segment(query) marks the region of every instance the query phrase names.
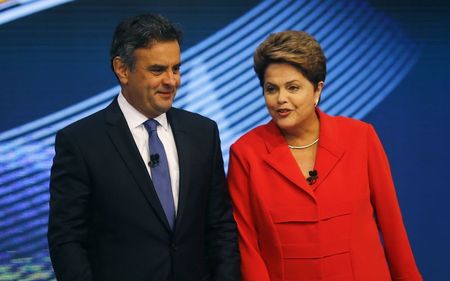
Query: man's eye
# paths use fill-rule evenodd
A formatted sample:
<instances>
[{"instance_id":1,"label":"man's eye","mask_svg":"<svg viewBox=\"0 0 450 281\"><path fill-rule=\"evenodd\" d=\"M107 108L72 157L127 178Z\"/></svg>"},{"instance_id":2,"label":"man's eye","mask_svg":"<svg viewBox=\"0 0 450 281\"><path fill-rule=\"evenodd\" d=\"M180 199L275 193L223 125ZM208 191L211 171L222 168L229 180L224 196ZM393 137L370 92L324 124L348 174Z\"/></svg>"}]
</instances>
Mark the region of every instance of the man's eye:
<instances>
[{"instance_id":1,"label":"man's eye","mask_svg":"<svg viewBox=\"0 0 450 281\"><path fill-rule=\"evenodd\" d=\"M173 71L174 74L178 74L180 71L180 67L174 67L172 71Z\"/></svg>"},{"instance_id":2,"label":"man's eye","mask_svg":"<svg viewBox=\"0 0 450 281\"><path fill-rule=\"evenodd\" d=\"M150 68L150 71L155 74L160 74L164 72L165 70L166 69L155 67L157 68Z\"/></svg>"}]
</instances>

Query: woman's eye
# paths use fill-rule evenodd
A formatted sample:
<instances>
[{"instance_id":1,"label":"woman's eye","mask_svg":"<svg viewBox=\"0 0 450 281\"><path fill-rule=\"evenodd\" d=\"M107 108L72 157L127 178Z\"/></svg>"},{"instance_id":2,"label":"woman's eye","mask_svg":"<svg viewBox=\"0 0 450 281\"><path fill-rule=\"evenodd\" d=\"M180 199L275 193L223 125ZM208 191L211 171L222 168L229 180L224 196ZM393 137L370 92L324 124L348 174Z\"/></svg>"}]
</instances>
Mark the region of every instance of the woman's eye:
<instances>
[{"instance_id":1,"label":"woman's eye","mask_svg":"<svg viewBox=\"0 0 450 281\"><path fill-rule=\"evenodd\" d=\"M297 92L300 88L301 87L294 85L292 85L288 87L288 90L291 92Z\"/></svg>"},{"instance_id":2,"label":"woman's eye","mask_svg":"<svg viewBox=\"0 0 450 281\"><path fill-rule=\"evenodd\" d=\"M265 92L266 91L268 93L274 93L276 90L276 88L272 86L266 86Z\"/></svg>"}]
</instances>

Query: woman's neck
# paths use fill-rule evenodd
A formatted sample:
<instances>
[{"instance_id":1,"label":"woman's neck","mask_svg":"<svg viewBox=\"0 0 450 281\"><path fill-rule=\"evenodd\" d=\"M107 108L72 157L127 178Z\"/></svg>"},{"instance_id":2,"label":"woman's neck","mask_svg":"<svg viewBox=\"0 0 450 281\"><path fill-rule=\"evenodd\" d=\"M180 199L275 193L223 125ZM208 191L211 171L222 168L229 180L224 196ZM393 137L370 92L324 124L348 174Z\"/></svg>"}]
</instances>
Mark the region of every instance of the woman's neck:
<instances>
[{"instance_id":1,"label":"woman's neck","mask_svg":"<svg viewBox=\"0 0 450 281\"><path fill-rule=\"evenodd\" d=\"M286 140L289 145L299 146L303 145L308 144L316 140L319 136L320 124L318 116L314 114L313 118L311 118L291 129L282 130L282 133Z\"/></svg>"}]
</instances>

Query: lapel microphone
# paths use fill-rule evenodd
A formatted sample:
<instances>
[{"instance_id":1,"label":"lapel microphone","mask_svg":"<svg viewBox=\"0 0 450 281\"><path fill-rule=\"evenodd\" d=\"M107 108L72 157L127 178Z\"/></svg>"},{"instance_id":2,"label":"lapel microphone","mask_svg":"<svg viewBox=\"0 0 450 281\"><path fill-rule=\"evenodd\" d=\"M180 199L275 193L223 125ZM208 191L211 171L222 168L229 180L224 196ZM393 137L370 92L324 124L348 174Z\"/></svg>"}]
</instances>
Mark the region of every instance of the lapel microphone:
<instances>
[{"instance_id":1,"label":"lapel microphone","mask_svg":"<svg viewBox=\"0 0 450 281\"><path fill-rule=\"evenodd\" d=\"M317 170L311 170L313 171L309 171L309 177L305 179L307 180L305 181L307 181L309 185L313 185L319 177L318 178L318 174Z\"/></svg>"},{"instance_id":2,"label":"lapel microphone","mask_svg":"<svg viewBox=\"0 0 450 281\"><path fill-rule=\"evenodd\" d=\"M160 160L160 156L157 152L156 154L152 154L150 155L150 159L149 163L148 163L151 168L153 168L159 165Z\"/></svg>"}]
</instances>

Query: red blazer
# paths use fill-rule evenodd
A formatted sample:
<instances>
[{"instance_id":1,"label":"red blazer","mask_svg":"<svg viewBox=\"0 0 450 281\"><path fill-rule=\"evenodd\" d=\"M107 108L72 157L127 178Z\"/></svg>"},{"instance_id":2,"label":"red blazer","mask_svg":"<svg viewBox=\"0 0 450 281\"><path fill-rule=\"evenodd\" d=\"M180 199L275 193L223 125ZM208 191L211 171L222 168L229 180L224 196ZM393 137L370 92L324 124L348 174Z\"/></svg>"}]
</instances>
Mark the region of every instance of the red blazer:
<instances>
[{"instance_id":1,"label":"red blazer","mask_svg":"<svg viewBox=\"0 0 450 281\"><path fill-rule=\"evenodd\" d=\"M423 280L416 266L403 223L387 158L373 127L360 121L342 117L332 117L319 111L320 124L319 143L315 168L318 172L319 178L313 186L308 185L277 126L272 122L254 129L243 136L231 147L228 181L234 207L234 214L240 234L241 270L244 281L318 280L335 281L412 281Z\"/></svg>"}]
</instances>

